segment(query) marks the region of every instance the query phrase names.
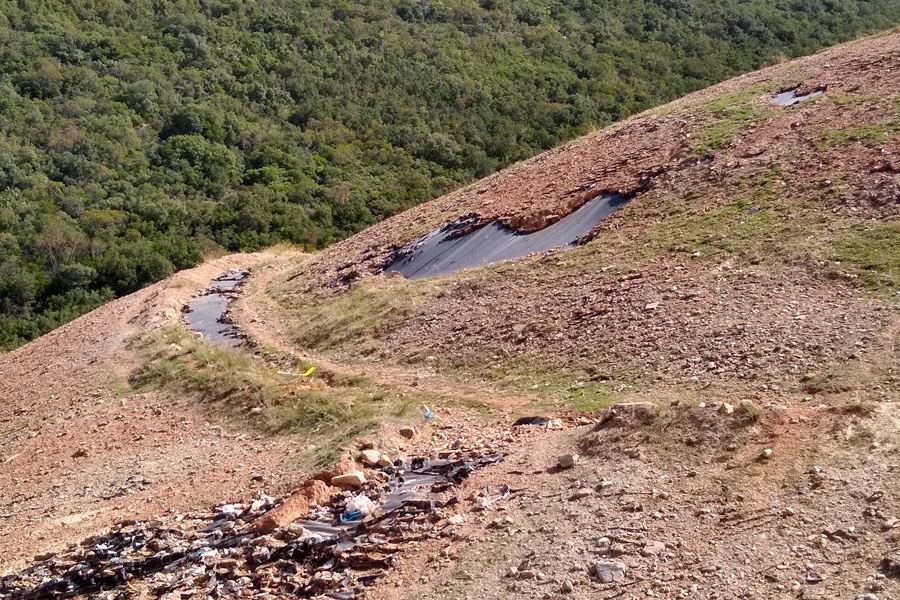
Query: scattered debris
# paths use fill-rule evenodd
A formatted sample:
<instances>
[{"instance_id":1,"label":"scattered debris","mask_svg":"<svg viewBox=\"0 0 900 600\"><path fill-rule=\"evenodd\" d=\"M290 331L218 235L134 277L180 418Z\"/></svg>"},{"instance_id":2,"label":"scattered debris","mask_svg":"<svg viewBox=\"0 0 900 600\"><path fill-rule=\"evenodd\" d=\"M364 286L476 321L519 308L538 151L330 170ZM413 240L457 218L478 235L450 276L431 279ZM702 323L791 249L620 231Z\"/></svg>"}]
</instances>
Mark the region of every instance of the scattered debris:
<instances>
[{"instance_id":1,"label":"scattered debris","mask_svg":"<svg viewBox=\"0 0 900 600\"><path fill-rule=\"evenodd\" d=\"M120 597L140 579L154 596L176 599L196 596L198 592L205 597L269 597L274 592L284 596L353 598L383 575L405 543L441 536L434 510L458 503L454 488L474 470L499 461L503 456L495 454L455 460L415 459L391 469L387 483L367 482L363 493L334 492L332 499L323 481L308 484L279 504L265 494L249 504L225 504L214 512L169 515L163 520L119 524L108 534L90 538L68 552L45 556L43 561L27 570L0 578L0 596L28 600L62 599L116 590Z\"/></svg>"}]
</instances>

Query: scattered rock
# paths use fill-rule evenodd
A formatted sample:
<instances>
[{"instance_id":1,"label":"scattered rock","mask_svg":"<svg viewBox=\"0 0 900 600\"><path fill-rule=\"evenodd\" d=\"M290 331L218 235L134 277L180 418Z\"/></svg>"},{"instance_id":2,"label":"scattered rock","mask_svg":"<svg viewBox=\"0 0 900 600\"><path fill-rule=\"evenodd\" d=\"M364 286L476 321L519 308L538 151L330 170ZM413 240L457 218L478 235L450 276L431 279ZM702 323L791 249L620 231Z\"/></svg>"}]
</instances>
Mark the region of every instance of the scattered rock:
<instances>
[{"instance_id":1,"label":"scattered rock","mask_svg":"<svg viewBox=\"0 0 900 600\"><path fill-rule=\"evenodd\" d=\"M771 448L767 448L763 450L759 456L760 461L761 460L768 460L772 458L773 454L773 450Z\"/></svg>"},{"instance_id":2,"label":"scattered rock","mask_svg":"<svg viewBox=\"0 0 900 600\"><path fill-rule=\"evenodd\" d=\"M300 492L295 492L283 503L260 517L254 521L251 527L251 531L266 534L271 532L279 528L285 527L297 520L305 517L310 512L310 505L308 500L304 494Z\"/></svg>"},{"instance_id":3,"label":"scattered rock","mask_svg":"<svg viewBox=\"0 0 900 600\"><path fill-rule=\"evenodd\" d=\"M407 426L400 428L399 432L401 436L407 439L412 439L416 434L416 428Z\"/></svg>"},{"instance_id":4,"label":"scattered rock","mask_svg":"<svg viewBox=\"0 0 900 600\"><path fill-rule=\"evenodd\" d=\"M455 514L448 519L448 522L453 525L459 525L465 522L465 516L462 514Z\"/></svg>"},{"instance_id":5,"label":"scattered rock","mask_svg":"<svg viewBox=\"0 0 900 600\"><path fill-rule=\"evenodd\" d=\"M574 453L567 453L569 454L560 455L557 460L558 466L561 468L566 469L574 467L577 463L579 459L579 455Z\"/></svg>"},{"instance_id":6,"label":"scattered rock","mask_svg":"<svg viewBox=\"0 0 900 600\"><path fill-rule=\"evenodd\" d=\"M489 526L492 528L507 528L514 524L514 520L508 514L503 517L495 520L491 522Z\"/></svg>"},{"instance_id":7,"label":"scattered rock","mask_svg":"<svg viewBox=\"0 0 900 600\"><path fill-rule=\"evenodd\" d=\"M576 490L569 499L571 501L576 501L593 495L593 490L589 488L581 488Z\"/></svg>"},{"instance_id":8,"label":"scattered rock","mask_svg":"<svg viewBox=\"0 0 900 600\"><path fill-rule=\"evenodd\" d=\"M621 581L625 578L626 564L616 561L597 561L592 565L596 576L601 583L609 583Z\"/></svg>"},{"instance_id":9,"label":"scattered rock","mask_svg":"<svg viewBox=\"0 0 900 600\"><path fill-rule=\"evenodd\" d=\"M734 412L734 408L731 404L723 402L719 407L718 412L725 415L732 415Z\"/></svg>"},{"instance_id":10,"label":"scattered rock","mask_svg":"<svg viewBox=\"0 0 900 600\"><path fill-rule=\"evenodd\" d=\"M562 584L561 589L561 593L570 593L574 591L574 585L572 581L568 579L565 579Z\"/></svg>"},{"instance_id":11,"label":"scattered rock","mask_svg":"<svg viewBox=\"0 0 900 600\"><path fill-rule=\"evenodd\" d=\"M363 450L360 454L360 461L366 466L370 467L374 467L378 466L381 458L381 453L377 450L372 449Z\"/></svg>"},{"instance_id":12,"label":"scattered rock","mask_svg":"<svg viewBox=\"0 0 900 600\"><path fill-rule=\"evenodd\" d=\"M664 543L657 541L652 541L647 544L641 549L641 555L646 557L655 556L659 555L666 550L666 546Z\"/></svg>"},{"instance_id":13,"label":"scattered rock","mask_svg":"<svg viewBox=\"0 0 900 600\"><path fill-rule=\"evenodd\" d=\"M300 492L308 501L311 506L327 506L337 491L320 480L309 480L300 487Z\"/></svg>"},{"instance_id":14,"label":"scattered rock","mask_svg":"<svg viewBox=\"0 0 900 600\"><path fill-rule=\"evenodd\" d=\"M881 574L889 578L900 579L900 558L885 557L881 562L879 566Z\"/></svg>"},{"instance_id":15,"label":"scattered rock","mask_svg":"<svg viewBox=\"0 0 900 600\"><path fill-rule=\"evenodd\" d=\"M367 480L365 476L362 472L358 471L336 476L332 478L331 483L334 486L344 488L356 488L365 484Z\"/></svg>"},{"instance_id":16,"label":"scattered rock","mask_svg":"<svg viewBox=\"0 0 900 600\"><path fill-rule=\"evenodd\" d=\"M882 524L882 529L886 531L894 528L900 526L900 519L893 517L884 520Z\"/></svg>"},{"instance_id":17,"label":"scattered rock","mask_svg":"<svg viewBox=\"0 0 900 600\"><path fill-rule=\"evenodd\" d=\"M878 596L874 594L870 593L865 593L867 594L863 594L856 596L854 600L879 600Z\"/></svg>"},{"instance_id":18,"label":"scattered rock","mask_svg":"<svg viewBox=\"0 0 900 600\"><path fill-rule=\"evenodd\" d=\"M72 455L73 458L82 458L87 456L88 452L87 448L81 447L75 451Z\"/></svg>"}]
</instances>

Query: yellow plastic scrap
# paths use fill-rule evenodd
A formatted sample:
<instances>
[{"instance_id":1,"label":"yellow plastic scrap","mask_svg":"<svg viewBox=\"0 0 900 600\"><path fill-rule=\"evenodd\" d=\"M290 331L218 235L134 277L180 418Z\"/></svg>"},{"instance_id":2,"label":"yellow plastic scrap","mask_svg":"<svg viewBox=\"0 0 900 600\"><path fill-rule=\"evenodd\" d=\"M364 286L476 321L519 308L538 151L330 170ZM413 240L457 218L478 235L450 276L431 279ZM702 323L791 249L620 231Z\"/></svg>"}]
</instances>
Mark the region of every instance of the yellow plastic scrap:
<instances>
[{"instance_id":1,"label":"yellow plastic scrap","mask_svg":"<svg viewBox=\"0 0 900 600\"><path fill-rule=\"evenodd\" d=\"M303 378L309 377L313 374L317 367L313 366L306 371L306 372L301 375L301 377L305 377Z\"/></svg>"}]
</instances>

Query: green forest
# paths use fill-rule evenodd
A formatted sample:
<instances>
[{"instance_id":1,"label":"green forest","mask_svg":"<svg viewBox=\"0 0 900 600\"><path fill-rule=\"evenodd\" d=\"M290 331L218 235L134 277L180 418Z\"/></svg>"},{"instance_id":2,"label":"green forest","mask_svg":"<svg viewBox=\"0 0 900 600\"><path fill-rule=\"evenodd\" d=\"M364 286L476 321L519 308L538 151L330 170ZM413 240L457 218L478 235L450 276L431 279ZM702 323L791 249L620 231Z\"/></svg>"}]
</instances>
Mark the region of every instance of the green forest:
<instances>
[{"instance_id":1,"label":"green forest","mask_svg":"<svg viewBox=\"0 0 900 600\"><path fill-rule=\"evenodd\" d=\"M893 0L311 0L9 0L0 6L0 350L11 349L113 298L134 291L218 252L257 249L282 241L320 249L375 222L585 132L732 76L900 23L900 2Z\"/></svg>"}]
</instances>

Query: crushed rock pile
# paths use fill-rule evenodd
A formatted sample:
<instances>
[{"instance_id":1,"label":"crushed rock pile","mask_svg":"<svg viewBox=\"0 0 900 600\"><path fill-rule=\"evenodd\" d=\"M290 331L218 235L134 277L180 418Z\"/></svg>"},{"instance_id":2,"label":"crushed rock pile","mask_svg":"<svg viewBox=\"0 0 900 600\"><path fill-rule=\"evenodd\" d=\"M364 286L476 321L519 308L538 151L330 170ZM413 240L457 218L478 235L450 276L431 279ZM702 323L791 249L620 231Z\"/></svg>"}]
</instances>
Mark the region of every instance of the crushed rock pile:
<instances>
[{"instance_id":1,"label":"crushed rock pile","mask_svg":"<svg viewBox=\"0 0 900 600\"><path fill-rule=\"evenodd\" d=\"M540 419L540 427L522 426L497 430L488 435L454 437L437 430L432 458L412 458L376 469L337 474L331 478L332 487L317 479L309 480L298 490L280 501L263 494L251 502L221 505L207 512L170 513L152 521L122 522L104 534L86 539L63 552L35 557L36 565L0 579L0 598L35 600L87 597L108 599L132 597L137 589L146 596L170 600L195 597L272 599L285 596L354 599L389 571L397 555L410 545L428 539L453 536L461 520L449 516L461 502L457 486L475 470L503 460L502 448L521 435L529 436L538 430L562 427L562 420ZM465 500L484 507L510 491L484 488ZM589 421L582 419L564 425L582 425Z\"/></svg>"}]
</instances>

